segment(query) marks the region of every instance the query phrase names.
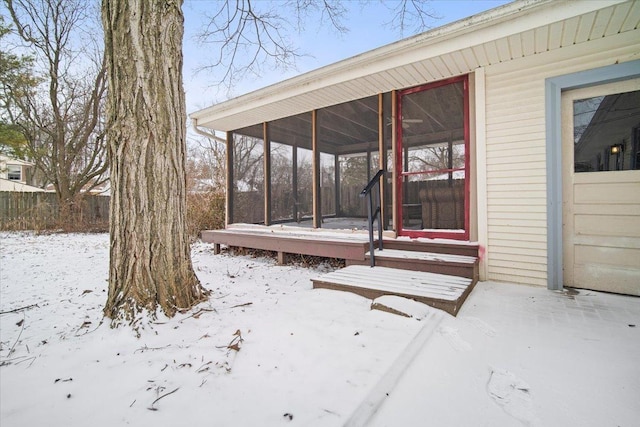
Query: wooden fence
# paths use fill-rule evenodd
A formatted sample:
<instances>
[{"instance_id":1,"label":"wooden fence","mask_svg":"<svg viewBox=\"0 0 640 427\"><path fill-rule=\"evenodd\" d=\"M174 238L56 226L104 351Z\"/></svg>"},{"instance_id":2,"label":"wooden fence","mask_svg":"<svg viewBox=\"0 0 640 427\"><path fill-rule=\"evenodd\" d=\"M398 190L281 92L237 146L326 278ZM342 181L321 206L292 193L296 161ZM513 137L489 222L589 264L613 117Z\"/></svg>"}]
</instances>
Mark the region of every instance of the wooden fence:
<instances>
[{"instance_id":1,"label":"wooden fence","mask_svg":"<svg viewBox=\"0 0 640 427\"><path fill-rule=\"evenodd\" d=\"M104 231L108 229L109 213L109 196L86 195L78 199L73 207L71 217L61 218L59 202L55 193L33 192L10 192L2 191L0 195L0 230L40 230L64 227L81 230L100 230Z\"/></svg>"}]
</instances>

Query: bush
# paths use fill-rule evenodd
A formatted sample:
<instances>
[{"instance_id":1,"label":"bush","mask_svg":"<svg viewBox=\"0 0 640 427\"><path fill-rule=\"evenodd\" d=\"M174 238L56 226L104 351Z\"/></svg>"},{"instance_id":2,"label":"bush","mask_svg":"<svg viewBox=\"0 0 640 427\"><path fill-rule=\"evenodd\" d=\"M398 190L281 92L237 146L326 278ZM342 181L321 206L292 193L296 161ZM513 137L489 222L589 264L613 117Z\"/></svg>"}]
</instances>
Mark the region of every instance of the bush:
<instances>
[{"instance_id":1,"label":"bush","mask_svg":"<svg viewBox=\"0 0 640 427\"><path fill-rule=\"evenodd\" d=\"M32 230L41 232L48 231L81 232L109 232L109 197L103 196L94 196L78 197L70 206L60 207L55 194L51 193L18 193L0 192L0 230ZM211 191L208 192L189 193L187 197L187 229L189 236L193 239L198 238L202 230L213 229L221 229L225 227L225 196L221 192Z\"/></svg>"},{"instance_id":2,"label":"bush","mask_svg":"<svg viewBox=\"0 0 640 427\"><path fill-rule=\"evenodd\" d=\"M195 239L199 237L202 230L217 229L223 229L225 226L225 195L220 192L214 191L190 193L187 196L187 228L190 238Z\"/></svg>"}]
</instances>

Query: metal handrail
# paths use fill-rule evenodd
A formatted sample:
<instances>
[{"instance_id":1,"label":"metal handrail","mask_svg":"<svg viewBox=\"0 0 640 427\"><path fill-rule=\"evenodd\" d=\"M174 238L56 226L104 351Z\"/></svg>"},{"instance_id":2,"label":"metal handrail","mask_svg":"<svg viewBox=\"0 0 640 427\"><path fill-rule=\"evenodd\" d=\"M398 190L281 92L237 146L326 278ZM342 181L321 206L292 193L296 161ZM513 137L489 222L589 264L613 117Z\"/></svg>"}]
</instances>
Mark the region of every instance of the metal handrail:
<instances>
[{"instance_id":1,"label":"metal handrail","mask_svg":"<svg viewBox=\"0 0 640 427\"><path fill-rule=\"evenodd\" d=\"M383 250L382 226L381 221L381 212L380 187L380 178L384 176L384 170L379 170L363 190L358 194L362 198L368 198L367 208L368 214L369 243L370 251L370 261L371 267L375 267L375 261L373 231L373 224L376 218L378 219L378 242L379 250ZM372 193L373 188L378 184L377 199L377 205L374 211L374 205Z\"/></svg>"}]
</instances>

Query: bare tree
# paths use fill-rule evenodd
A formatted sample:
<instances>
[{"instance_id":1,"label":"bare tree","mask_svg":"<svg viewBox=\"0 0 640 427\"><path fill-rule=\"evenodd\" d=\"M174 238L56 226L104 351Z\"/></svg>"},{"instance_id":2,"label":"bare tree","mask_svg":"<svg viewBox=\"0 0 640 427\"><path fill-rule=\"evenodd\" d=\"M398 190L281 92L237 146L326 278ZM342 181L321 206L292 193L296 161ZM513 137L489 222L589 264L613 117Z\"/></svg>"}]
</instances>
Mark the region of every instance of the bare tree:
<instances>
[{"instance_id":1,"label":"bare tree","mask_svg":"<svg viewBox=\"0 0 640 427\"><path fill-rule=\"evenodd\" d=\"M34 162L44 182L53 184L60 200L64 215L70 213L76 196L83 190L102 184L105 180L108 167L104 137L103 109L106 90L105 69L99 42L91 35L98 23L93 19L91 4L83 0L4 0L20 40L32 54L39 84L34 90L9 90L10 108L5 110L26 138L25 155Z\"/></svg>"},{"instance_id":2,"label":"bare tree","mask_svg":"<svg viewBox=\"0 0 640 427\"><path fill-rule=\"evenodd\" d=\"M158 306L169 316L180 310L187 309L206 298L208 294L198 281L191 265L185 220L186 204L186 128L185 98L182 75L182 47L183 27L182 0L102 0L102 10L109 88L107 107L109 153L111 164L111 239L109 293L104 313L117 323L121 320L132 320L140 309L155 313ZM286 65L296 53L286 41L284 19L272 8L259 14L250 0L226 0L210 24L210 36L223 39L215 50L221 52L213 66L230 66L225 74L230 81L242 70L256 69L267 59ZM288 2L302 11L310 7L319 7L334 23L339 21L340 2L336 0L300 0ZM257 168L254 157L244 157L248 173ZM235 67L246 54L248 64Z\"/></svg>"},{"instance_id":3,"label":"bare tree","mask_svg":"<svg viewBox=\"0 0 640 427\"><path fill-rule=\"evenodd\" d=\"M207 16L207 23L198 36L199 43L207 46L209 52L213 52L206 65L200 67L199 71L214 72L219 78L216 83L225 85L229 89L238 81L250 74L260 75L262 68L266 65L284 69L295 66L296 60L303 55L289 36L297 32L302 32L312 19L316 19L320 25L329 25L339 33L344 34L348 33L348 27L342 22L348 10L343 0L297 0L275 1L227 0L218 2L219 7ZM388 25L404 34L406 32L416 33L430 27L428 21L439 17L427 6L430 0L412 0L388 1L380 0L390 10ZM360 1L363 8L372 1Z\"/></svg>"},{"instance_id":4,"label":"bare tree","mask_svg":"<svg viewBox=\"0 0 640 427\"><path fill-rule=\"evenodd\" d=\"M234 187L237 191L239 186L251 191L257 190L263 188L264 178L263 164L264 158L264 145L261 139L243 135L239 135L234 142L234 152L233 156L234 160Z\"/></svg>"},{"instance_id":5,"label":"bare tree","mask_svg":"<svg viewBox=\"0 0 640 427\"><path fill-rule=\"evenodd\" d=\"M407 33L417 33L430 27L429 20L440 19L440 17L429 5L429 1L417 0L401 0L392 3L386 7L390 10L390 20L386 23L394 28L398 28L403 35Z\"/></svg>"},{"instance_id":6,"label":"bare tree","mask_svg":"<svg viewBox=\"0 0 640 427\"><path fill-rule=\"evenodd\" d=\"M442 170L464 168L465 158L464 145L460 143L448 145L446 144L435 146L427 146L411 151L409 158L409 170L413 172L428 170Z\"/></svg>"},{"instance_id":7,"label":"bare tree","mask_svg":"<svg viewBox=\"0 0 640 427\"><path fill-rule=\"evenodd\" d=\"M188 190L193 191L212 191L224 194L226 189L225 182L225 169L226 148L224 145L203 137L198 137L195 141L191 141L187 146L187 174Z\"/></svg>"},{"instance_id":8,"label":"bare tree","mask_svg":"<svg viewBox=\"0 0 640 427\"><path fill-rule=\"evenodd\" d=\"M115 322L130 321L143 309L155 314L158 307L169 317L206 299L207 292L200 284L193 270L186 224L186 112L182 73L183 18L180 0L155 1L141 0L103 0L102 17L105 34L105 53L107 58L109 89L107 107L109 152L111 163L111 190L110 228L111 238L109 291L104 313Z\"/></svg>"}]
</instances>

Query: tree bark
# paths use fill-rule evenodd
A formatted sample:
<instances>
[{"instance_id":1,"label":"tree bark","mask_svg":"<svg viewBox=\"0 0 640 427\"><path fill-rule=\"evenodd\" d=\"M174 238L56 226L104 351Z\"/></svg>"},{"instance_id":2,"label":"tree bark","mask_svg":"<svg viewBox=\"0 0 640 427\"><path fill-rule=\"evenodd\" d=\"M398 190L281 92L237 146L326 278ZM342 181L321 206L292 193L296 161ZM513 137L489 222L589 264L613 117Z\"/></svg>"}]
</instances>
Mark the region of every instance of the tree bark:
<instances>
[{"instance_id":1,"label":"tree bark","mask_svg":"<svg viewBox=\"0 0 640 427\"><path fill-rule=\"evenodd\" d=\"M102 11L108 74L108 92L107 103L109 156L111 164L110 251L109 291L104 313L115 321L123 320L132 321L138 312L145 309L154 314L159 306L168 317L207 298L207 292L200 284L193 270L186 224L186 113L182 74L182 56L183 18L180 0L103 0Z\"/></svg>"}]
</instances>

